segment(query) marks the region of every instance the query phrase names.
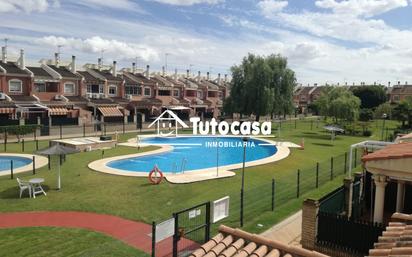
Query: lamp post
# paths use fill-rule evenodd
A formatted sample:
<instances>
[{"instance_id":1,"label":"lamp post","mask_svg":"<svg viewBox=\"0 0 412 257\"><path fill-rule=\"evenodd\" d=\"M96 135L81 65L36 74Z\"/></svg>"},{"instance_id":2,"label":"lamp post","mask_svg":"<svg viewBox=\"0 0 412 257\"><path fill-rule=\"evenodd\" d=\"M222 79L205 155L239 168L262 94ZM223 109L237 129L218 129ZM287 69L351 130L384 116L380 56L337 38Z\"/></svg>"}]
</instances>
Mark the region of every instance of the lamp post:
<instances>
[{"instance_id":1,"label":"lamp post","mask_svg":"<svg viewBox=\"0 0 412 257\"><path fill-rule=\"evenodd\" d=\"M382 115L383 121L381 135L381 141L383 141L384 135L385 123L387 116L387 114L385 113Z\"/></svg>"},{"instance_id":2,"label":"lamp post","mask_svg":"<svg viewBox=\"0 0 412 257\"><path fill-rule=\"evenodd\" d=\"M246 147L248 140L248 138L247 137L243 137L242 142L243 140L243 161L242 174L241 191L241 199L240 216L240 227L243 227L243 216L244 198L244 176L246 157Z\"/></svg>"}]
</instances>

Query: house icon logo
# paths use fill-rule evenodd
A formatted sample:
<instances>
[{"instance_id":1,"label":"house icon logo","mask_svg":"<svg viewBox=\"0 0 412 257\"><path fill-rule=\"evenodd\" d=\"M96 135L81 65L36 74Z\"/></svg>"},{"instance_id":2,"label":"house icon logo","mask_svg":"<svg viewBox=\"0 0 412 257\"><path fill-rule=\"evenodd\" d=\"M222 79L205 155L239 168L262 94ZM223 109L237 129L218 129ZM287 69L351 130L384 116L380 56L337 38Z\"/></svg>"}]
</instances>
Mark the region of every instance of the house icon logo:
<instances>
[{"instance_id":1,"label":"house icon logo","mask_svg":"<svg viewBox=\"0 0 412 257\"><path fill-rule=\"evenodd\" d=\"M154 125L157 124L157 134L161 136L169 136L173 134L178 135L178 124L184 128L188 128L189 126L185 123L173 112L169 110L166 110L161 114L147 127L150 128ZM164 128L168 127L171 131L167 133L163 133L160 128ZM172 124L174 121L174 130L172 130L173 124Z\"/></svg>"}]
</instances>

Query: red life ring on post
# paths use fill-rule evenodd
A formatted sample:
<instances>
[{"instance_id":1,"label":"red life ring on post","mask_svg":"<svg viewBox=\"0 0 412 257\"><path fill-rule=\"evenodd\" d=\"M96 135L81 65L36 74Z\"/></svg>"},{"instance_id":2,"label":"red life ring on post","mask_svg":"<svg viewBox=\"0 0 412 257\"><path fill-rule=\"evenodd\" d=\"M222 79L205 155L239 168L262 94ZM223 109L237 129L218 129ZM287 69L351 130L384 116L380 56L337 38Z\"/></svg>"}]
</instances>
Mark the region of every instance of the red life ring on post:
<instances>
[{"instance_id":1,"label":"red life ring on post","mask_svg":"<svg viewBox=\"0 0 412 257\"><path fill-rule=\"evenodd\" d=\"M155 185L160 184L163 178L163 174L158 168L156 164L155 166L150 172L148 176L150 182Z\"/></svg>"}]
</instances>

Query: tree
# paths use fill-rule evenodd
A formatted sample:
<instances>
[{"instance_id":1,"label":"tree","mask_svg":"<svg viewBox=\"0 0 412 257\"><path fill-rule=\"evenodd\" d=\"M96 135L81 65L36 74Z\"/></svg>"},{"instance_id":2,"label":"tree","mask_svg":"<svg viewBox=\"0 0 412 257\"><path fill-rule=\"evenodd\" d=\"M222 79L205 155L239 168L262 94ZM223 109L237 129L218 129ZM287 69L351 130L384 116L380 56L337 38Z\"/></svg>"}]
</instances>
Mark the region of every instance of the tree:
<instances>
[{"instance_id":1,"label":"tree","mask_svg":"<svg viewBox=\"0 0 412 257\"><path fill-rule=\"evenodd\" d=\"M363 109L365 108L367 109L374 108L387 101L387 97L384 86L374 85L367 85L363 86L353 87L352 90L353 94L358 97L361 101L361 106L359 106Z\"/></svg>"},{"instance_id":2,"label":"tree","mask_svg":"<svg viewBox=\"0 0 412 257\"><path fill-rule=\"evenodd\" d=\"M361 109L359 113L359 120L362 121L367 122L373 119L373 111L370 109Z\"/></svg>"},{"instance_id":3,"label":"tree","mask_svg":"<svg viewBox=\"0 0 412 257\"><path fill-rule=\"evenodd\" d=\"M408 122L408 126L409 128L412 127L412 102L407 100L403 100L393 108L392 117L397 120L401 122L402 122L402 127L406 127L406 122Z\"/></svg>"},{"instance_id":4,"label":"tree","mask_svg":"<svg viewBox=\"0 0 412 257\"><path fill-rule=\"evenodd\" d=\"M320 97L315 102L316 105L320 112L320 114L326 117L333 117L336 123L340 120L353 121L357 119L359 115L360 102L359 98L353 95L351 91L341 87L326 86L322 91Z\"/></svg>"},{"instance_id":5,"label":"tree","mask_svg":"<svg viewBox=\"0 0 412 257\"><path fill-rule=\"evenodd\" d=\"M391 118L392 116L392 112L393 108L390 103L387 102L382 104L377 107L376 108L374 112L374 118L379 119L380 119L386 114L388 118Z\"/></svg>"},{"instance_id":6,"label":"tree","mask_svg":"<svg viewBox=\"0 0 412 257\"><path fill-rule=\"evenodd\" d=\"M267 57L250 54L247 57L243 58L242 63L231 68L232 74L232 80L231 97L227 99L224 107L225 113L238 113L248 115L254 114L256 117L257 122L262 115L272 114L286 114L291 112L293 108L293 92L296 82L295 75L293 71L287 67L287 59L277 55L271 55Z\"/></svg>"}]
</instances>

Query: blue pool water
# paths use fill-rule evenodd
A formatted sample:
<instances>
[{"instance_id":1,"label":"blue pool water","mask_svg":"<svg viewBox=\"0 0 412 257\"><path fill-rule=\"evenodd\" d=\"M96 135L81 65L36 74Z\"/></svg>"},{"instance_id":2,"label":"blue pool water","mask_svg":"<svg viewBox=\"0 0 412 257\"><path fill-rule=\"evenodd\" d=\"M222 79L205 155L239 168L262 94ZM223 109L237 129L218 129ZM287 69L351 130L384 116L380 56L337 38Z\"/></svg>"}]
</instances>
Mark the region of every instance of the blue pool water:
<instances>
[{"instance_id":1,"label":"blue pool water","mask_svg":"<svg viewBox=\"0 0 412 257\"><path fill-rule=\"evenodd\" d=\"M133 172L150 172L156 164L162 172L169 173L178 173L195 170L216 167L217 165L222 166L240 163L243 163L243 146L242 138L234 137L177 137L173 138L155 137L145 139L141 142L154 145L172 145L174 150L162 153L113 161L108 163L107 166L113 168ZM270 145L264 145L266 142L256 139L249 139L246 149L246 162L262 159L274 155L277 151L276 146ZM218 143L219 147L214 144Z\"/></svg>"},{"instance_id":2,"label":"blue pool water","mask_svg":"<svg viewBox=\"0 0 412 257\"><path fill-rule=\"evenodd\" d=\"M12 159L13 161L13 168L15 169L29 164L33 161L29 158L16 156L0 156L0 171L9 170L10 170L11 162Z\"/></svg>"}]
</instances>

